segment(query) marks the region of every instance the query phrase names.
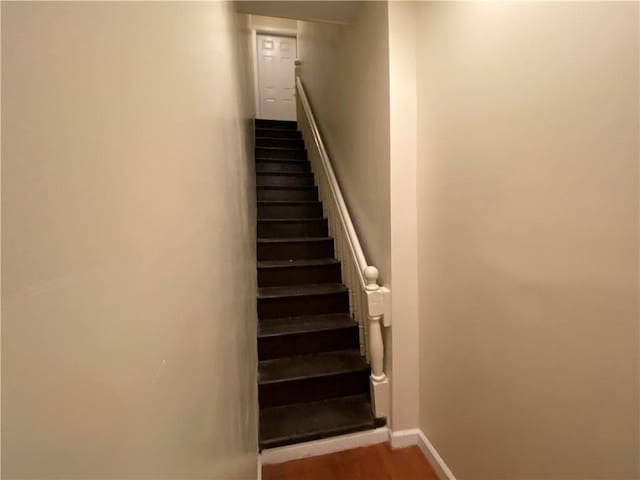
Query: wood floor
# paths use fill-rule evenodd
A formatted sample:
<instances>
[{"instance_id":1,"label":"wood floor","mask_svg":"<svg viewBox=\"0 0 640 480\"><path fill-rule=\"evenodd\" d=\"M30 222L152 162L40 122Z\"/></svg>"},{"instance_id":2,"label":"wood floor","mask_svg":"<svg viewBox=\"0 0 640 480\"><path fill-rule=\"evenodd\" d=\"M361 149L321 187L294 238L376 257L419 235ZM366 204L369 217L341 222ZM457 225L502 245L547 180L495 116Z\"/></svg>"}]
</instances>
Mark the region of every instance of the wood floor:
<instances>
[{"instance_id":1,"label":"wood floor","mask_svg":"<svg viewBox=\"0 0 640 480\"><path fill-rule=\"evenodd\" d=\"M262 480L438 480L437 476L417 446L392 451L387 444L379 444L371 446L315 457L292 461L280 464L263 466Z\"/></svg>"}]
</instances>

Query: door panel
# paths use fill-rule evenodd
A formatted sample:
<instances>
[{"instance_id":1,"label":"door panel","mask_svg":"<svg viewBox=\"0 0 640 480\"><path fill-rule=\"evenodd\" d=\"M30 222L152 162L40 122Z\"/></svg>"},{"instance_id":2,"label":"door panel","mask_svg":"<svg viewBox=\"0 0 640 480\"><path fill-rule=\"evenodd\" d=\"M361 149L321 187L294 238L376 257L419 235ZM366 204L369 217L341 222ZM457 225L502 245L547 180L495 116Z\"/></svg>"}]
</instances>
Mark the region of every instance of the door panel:
<instances>
[{"instance_id":1,"label":"door panel","mask_svg":"<svg viewBox=\"0 0 640 480\"><path fill-rule=\"evenodd\" d=\"M294 62L296 54L296 39L291 37L284 37L258 34L257 38L258 48L258 68L259 118L282 120L295 120L296 113L295 104L295 96Z\"/></svg>"}]
</instances>

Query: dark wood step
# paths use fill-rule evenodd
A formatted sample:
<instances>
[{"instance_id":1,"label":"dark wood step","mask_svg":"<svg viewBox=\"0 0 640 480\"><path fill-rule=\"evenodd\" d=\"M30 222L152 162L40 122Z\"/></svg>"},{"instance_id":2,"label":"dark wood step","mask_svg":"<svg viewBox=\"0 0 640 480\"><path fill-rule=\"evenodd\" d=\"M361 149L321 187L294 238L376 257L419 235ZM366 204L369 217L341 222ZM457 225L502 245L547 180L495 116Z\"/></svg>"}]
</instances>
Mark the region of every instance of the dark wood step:
<instances>
[{"instance_id":1,"label":"dark wood step","mask_svg":"<svg viewBox=\"0 0 640 480\"><path fill-rule=\"evenodd\" d=\"M299 164L309 164L309 159L291 158L271 157L267 157L255 156L256 162L288 162Z\"/></svg>"},{"instance_id":2,"label":"dark wood step","mask_svg":"<svg viewBox=\"0 0 640 480\"><path fill-rule=\"evenodd\" d=\"M255 137L257 138L261 137L276 138L288 138L301 139L302 135L300 131L296 130L288 129L278 129L260 128L255 129Z\"/></svg>"},{"instance_id":3,"label":"dark wood step","mask_svg":"<svg viewBox=\"0 0 640 480\"><path fill-rule=\"evenodd\" d=\"M257 305L259 319L335 313L349 313L349 300L347 288L341 284L312 284L309 285L264 287L258 288Z\"/></svg>"},{"instance_id":4,"label":"dark wood step","mask_svg":"<svg viewBox=\"0 0 640 480\"><path fill-rule=\"evenodd\" d=\"M366 430L376 428L376 423L368 395L357 395L329 400L262 409L260 413L260 426L259 445L261 449L271 448Z\"/></svg>"},{"instance_id":5,"label":"dark wood step","mask_svg":"<svg viewBox=\"0 0 640 480\"><path fill-rule=\"evenodd\" d=\"M329 237L324 238L305 237L301 238L275 239L257 239L257 260L279 260L300 259L323 258L334 256L334 243L333 239Z\"/></svg>"},{"instance_id":6,"label":"dark wood step","mask_svg":"<svg viewBox=\"0 0 640 480\"><path fill-rule=\"evenodd\" d=\"M296 121L282 120L260 119L255 119L255 125L256 129L268 128L269 129L278 129L293 130L297 130L297 125Z\"/></svg>"},{"instance_id":7,"label":"dark wood step","mask_svg":"<svg viewBox=\"0 0 640 480\"><path fill-rule=\"evenodd\" d=\"M318 194L317 187L313 186L299 186L295 187L257 187L257 201L296 201L305 200L318 201Z\"/></svg>"},{"instance_id":8,"label":"dark wood step","mask_svg":"<svg viewBox=\"0 0 640 480\"><path fill-rule=\"evenodd\" d=\"M267 218L321 218L323 214L322 203L318 201L307 201L293 202L273 201L271 202L258 202L257 213L258 219Z\"/></svg>"},{"instance_id":9,"label":"dark wood step","mask_svg":"<svg viewBox=\"0 0 640 480\"><path fill-rule=\"evenodd\" d=\"M256 185L259 186L314 186L314 175L309 172L298 173L288 172L257 172L256 179Z\"/></svg>"},{"instance_id":10,"label":"dark wood step","mask_svg":"<svg viewBox=\"0 0 640 480\"><path fill-rule=\"evenodd\" d=\"M255 147L255 158L289 159L306 160L307 158L307 154L306 150L302 149L287 148L275 147Z\"/></svg>"},{"instance_id":11,"label":"dark wood step","mask_svg":"<svg viewBox=\"0 0 640 480\"><path fill-rule=\"evenodd\" d=\"M277 147L297 149L304 149L305 147L304 143L302 139L292 138L263 137L259 137L257 136L255 140L255 147Z\"/></svg>"},{"instance_id":12,"label":"dark wood step","mask_svg":"<svg viewBox=\"0 0 640 480\"><path fill-rule=\"evenodd\" d=\"M369 379L370 367L357 349L328 352L299 356L260 361L258 369L259 408L265 408L367 393L369 389Z\"/></svg>"},{"instance_id":13,"label":"dark wood step","mask_svg":"<svg viewBox=\"0 0 640 480\"><path fill-rule=\"evenodd\" d=\"M326 219L322 218L312 218L308 219L303 218L299 219L258 219L257 224L257 238L280 238L303 237L328 237L328 224Z\"/></svg>"},{"instance_id":14,"label":"dark wood step","mask_svg":"<svg viewBox=\"0 0 640 480\"><path fill-rule=\"evenodd\" d=\"M358 325L349 314L329 314L331 315L308 316L271 319L259 322L258 345L258 355L261 360L340 350L355 349L359 348L359 332Z\"/></svg>"},{"instance_id":15,"label":"dark wood step","mask_svg":"<svg viewBox=\"0 0 640 480\"><path fill-rule=\"evenodd\" d=\"M311 171L310 163L308 161L294 160L263 159L256 161L256 173L263 173L261 172L270 173L278 172L287 173L303 173Z\"/></svg>"},{"instance_id":16,"label":"dark wood step","mask_svg":"<svg viewBox=\"0 0 640 480\"><path fill-rule=\"evenodd\" d=\"M334 258L324 258L320 259L284 260L258 261L258 286L262 287L306 284L337 283L341 283L341 265L339 261Z\"/></svg>"},{"instance_id":17,"label":"dark wood step","mask_svg":"<svg viewBox=\"0 0 640 480\"><path fill-rule=\"evenodd\" d=\"M328 236L328 229L303 140L295 122L266 120L255 120L256 191L258 202L257 240L258 276L257 310L258 316L258 388L260 412L260 449L375 428L377 423L372 414L369 390L370 367L359 353L359 327L350 314L348 289L341 283L341 264L334 257L334 240Z\"/></svg>"}]
</instances>

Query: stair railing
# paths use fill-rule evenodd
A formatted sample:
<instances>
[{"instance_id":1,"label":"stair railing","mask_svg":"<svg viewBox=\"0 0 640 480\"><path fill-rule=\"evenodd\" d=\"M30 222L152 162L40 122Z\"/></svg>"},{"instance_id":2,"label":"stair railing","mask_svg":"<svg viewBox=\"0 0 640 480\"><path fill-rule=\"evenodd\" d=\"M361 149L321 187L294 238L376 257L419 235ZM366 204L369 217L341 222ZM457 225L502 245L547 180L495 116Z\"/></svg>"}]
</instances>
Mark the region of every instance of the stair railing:
<instances>
[{"instance_id":1,"label":"stair railing","mask_svg":"<svg viewBox=\"0 0 640 480\"><path fill-rule=\"evenodd\" d=\"M370 383L373 409L377 418L388 417L390 402L389 382L384 370L384 346L382 328L390 326L390 289L377 284L379 272L374 266L368 265L320 133L300 76L296 76L296 87L297 121L304 138L325 215L328 220L329 230L334 239L337 258L341 261L343 282L348 288L352 314L359 326L361 354L366 357L371 367Z\"/></svg>"}]
</instances>

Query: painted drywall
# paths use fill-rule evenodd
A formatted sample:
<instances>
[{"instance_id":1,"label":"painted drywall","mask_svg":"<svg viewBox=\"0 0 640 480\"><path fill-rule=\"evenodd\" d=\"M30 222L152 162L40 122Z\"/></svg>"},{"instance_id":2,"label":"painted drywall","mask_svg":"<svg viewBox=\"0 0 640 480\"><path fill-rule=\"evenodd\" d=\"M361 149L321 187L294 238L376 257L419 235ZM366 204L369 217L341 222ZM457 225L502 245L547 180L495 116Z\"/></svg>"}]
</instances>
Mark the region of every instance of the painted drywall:
<instances>
[{"instance_id":1,"label":"painted drywall","mask_svg":"<svg viewBox=\"0 0 640 480\"><path fill-rule=\"evenodd\" d=\"M243 0L234 3L238 12L255 15L286 18L300 20L318 22L325 22L344 25L352 24L362 2L358 1L348 1L344 0L336 1L327 0L319 1L311 1L307 0L299 1L294 0L278 1L253 1Z\"/></svg>"},{"instance_id":2,"label":"painted drywall","mask_svg":"<svg viewBox=\"0 0 640 480\"><path fill-rule=\"evenodd\" d=\"M292 19L265 16L255 15L250 15L251 27L259 31L267 32L282 33L282 32L293 33L297 32L297 21Z\"/></svg>"},{"instance_id":3,"label":"painted drywall","mask_svg":"<svg viewBox=\"0 0 640 480\"><path fill-rule=\"evenodd\" d=\"M417 101L416 78L416 3L404 2L388 2L389 72L390 136L390 177L391 275L393 284L392 311L393 324L390 339L387 343L387 358L392 375L392 410L391 425L394 430L417 428L419 421L419 383L416 379L419 371L419 339L417 239Z\"/></svg>"},{"instance_id":4,"label":"painted drywall","mask_svg":"<svg viewBox=\"0 0 640 480\"><path fill-rule=\"evenodd\" d=\"M522 2L428 2L417 6L418 177L421 427L458 479L639 478L639 358L638 303L639 95L638 4L617 2L526 3Z\"/></svg>"},{"instance_id":5,"label":"painted drywall","mask_svg":"<svg viewBox=\"0 0 640 480\"><path fill-rule=\"evenodd\" d=\"M387 33L387 8L385 2L364 2L351 27L299 21L298 56L302 64L299 71L331 159L346 202L362 243L368 262L379 268L381 282L390 283L390 208L389 185L389 86Z\"/></svg>"},{"instance_id":6,"label":"painted drywall","mask_svg":"<svg viewBox=\"0 0 640 480\"><path fill-rule=\"evenodd\" d=\"M257 427L255 324L255 209L251 122L253 101L247 66L240 62L249 47L248 18L238 18L221 2L2 3L2 478L150 478L248 479L256 477Z\"/></svg>"}]
</instances>

